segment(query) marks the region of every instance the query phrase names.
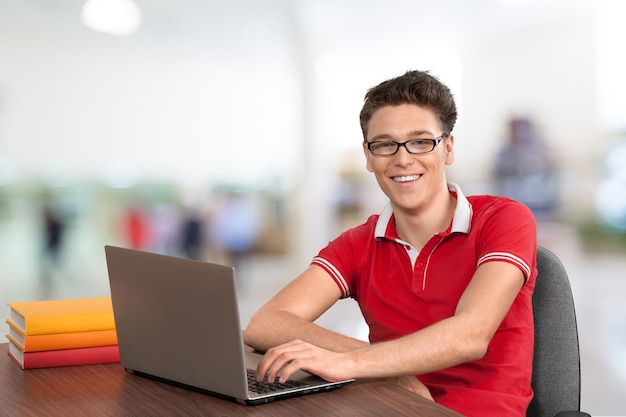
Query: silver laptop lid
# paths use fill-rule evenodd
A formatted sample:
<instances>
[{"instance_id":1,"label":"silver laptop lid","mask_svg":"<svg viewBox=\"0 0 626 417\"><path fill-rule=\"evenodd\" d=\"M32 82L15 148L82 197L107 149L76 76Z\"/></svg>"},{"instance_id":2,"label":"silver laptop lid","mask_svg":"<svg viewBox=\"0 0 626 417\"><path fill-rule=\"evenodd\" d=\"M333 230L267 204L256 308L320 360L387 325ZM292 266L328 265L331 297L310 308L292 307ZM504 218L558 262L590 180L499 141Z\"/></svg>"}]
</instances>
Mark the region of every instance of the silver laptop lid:
<instances>
[{"instance_id":1,"label":"silver laptop lid","mask_svg":"<svg viewBox=\"0 0 626 417\"><path fill-rule=\"evenodd\" d=\"M247 389L244 353L233 268L225 266L110 246L105 248L121 363L129 371L142 373L236 398L247 398Z\"/></svg>"}]
</instances>

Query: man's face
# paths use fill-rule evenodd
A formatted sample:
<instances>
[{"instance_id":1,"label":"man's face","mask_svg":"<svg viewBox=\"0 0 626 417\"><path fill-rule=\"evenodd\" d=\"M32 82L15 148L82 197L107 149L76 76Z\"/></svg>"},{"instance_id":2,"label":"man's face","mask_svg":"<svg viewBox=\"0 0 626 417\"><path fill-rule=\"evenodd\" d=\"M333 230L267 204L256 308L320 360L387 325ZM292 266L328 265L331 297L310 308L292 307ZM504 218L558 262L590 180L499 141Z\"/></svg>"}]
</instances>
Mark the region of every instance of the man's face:
<instances>
[{"instance_id":1,"label":"man's face","mask_svg":"<svg viewBox=\"0 0 626 417\"><path fill-rule=\"evenodd\" d=\"M423 210L426 206L438 193L447 192L446 180L444 166L452 163L454 159L453 147L454 137L450 136L438 144L432 152L421 154L410 154L404 147L400 147L395 155L389 156L372 155L365 144L364 149L368 170L374 174L380 187L390 200L395 210L401 210L412 212ZM432 110L412 104L404 104L396 106L387 106L375 111L369 123L366 141L385 140L403 142L414 139L434 139L440 137L443 132L438 119Z\"/></svg>"}]
</instances>

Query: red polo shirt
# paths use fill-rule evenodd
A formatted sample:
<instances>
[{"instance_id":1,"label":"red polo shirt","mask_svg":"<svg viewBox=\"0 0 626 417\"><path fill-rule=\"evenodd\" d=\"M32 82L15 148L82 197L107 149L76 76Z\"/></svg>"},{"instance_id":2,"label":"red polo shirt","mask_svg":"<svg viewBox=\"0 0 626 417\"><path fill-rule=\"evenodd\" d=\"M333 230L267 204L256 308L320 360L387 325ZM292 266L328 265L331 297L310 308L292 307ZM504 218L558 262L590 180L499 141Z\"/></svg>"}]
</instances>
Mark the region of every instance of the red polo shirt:
<instances>
[{"instance_id":1,"label":"red polo shirt","mask_svg":"<svg viewBox=\"0 0 626 417\"><path fill-rule=\"evenodd\" d=\"M447 230L432 237L419 252L409 244L399 239L390 205L380 215L372 215L366 223L346 231L322 250L312 262L326 270L339 286L343 296L356 298L370 331L369 338L372 343L395 339L419 330L454 314L458 301L479 265L486 262L497 261L510 263L520 268L526 278L526 282L490 343L486 354L482 359L419 376L420 380L427 385L436 401L469 416L524 416L532 396L531 381L534 337L532 298L536 275L536 225L533 215L525 205L504 197L484 196L465 197L457 185L449 183L449 191L458 199L453 221Z\"/></svg>"}]
</instances>

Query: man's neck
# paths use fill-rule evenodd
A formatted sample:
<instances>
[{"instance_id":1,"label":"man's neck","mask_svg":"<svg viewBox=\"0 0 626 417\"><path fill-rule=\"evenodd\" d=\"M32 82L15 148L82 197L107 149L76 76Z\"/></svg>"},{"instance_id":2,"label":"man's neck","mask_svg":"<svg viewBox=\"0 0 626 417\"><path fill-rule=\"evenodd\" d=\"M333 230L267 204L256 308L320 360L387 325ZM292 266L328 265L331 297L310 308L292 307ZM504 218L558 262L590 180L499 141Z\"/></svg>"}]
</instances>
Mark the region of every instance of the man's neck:
<instances>
[{"instance_id":1,"label":"man's neck","mask_svg":"<svg viewBox=\"0 0 626 417\"><path fill-rule=\"evenodd\" d=\"M419 251L431 237L448 229L452 220L456 206L456 199L448 190L446 185L445 192L440 192L428 207L423 210L411 212L403 210L397 210L394 206L394 213L396 229L400 239L409 243Z\"/></svg>"}]
</instances>

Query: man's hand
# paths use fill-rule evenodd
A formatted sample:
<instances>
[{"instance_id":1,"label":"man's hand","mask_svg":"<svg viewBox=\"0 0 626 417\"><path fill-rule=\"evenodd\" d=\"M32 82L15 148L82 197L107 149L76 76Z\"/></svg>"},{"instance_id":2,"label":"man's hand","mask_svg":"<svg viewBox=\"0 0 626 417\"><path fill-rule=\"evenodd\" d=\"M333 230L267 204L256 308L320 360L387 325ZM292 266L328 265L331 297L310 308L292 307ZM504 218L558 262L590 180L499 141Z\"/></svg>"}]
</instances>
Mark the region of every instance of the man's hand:
<instances>
[{"instance_id":1,"label":"man's hand","mask_svg":"<svg viewBox=\"0 0 626 417\"><path fill-rule=\"evenodd\" d=\"M294 341L272 348L267 351L257 367L256 379L260 381L266 376L269 383L277 381L283 383L297 370L303 370L314 374L328 381L338 381L346 379L355 378L359 376L352 357L349 353L343 353L333 352L299 340ZM434 400L428 388L413 375L384 378L388 381L425 398Z\"/></svg>"},{"instance_id":2,"label":"man's hand","mask_svg":"<svg viewBox=\"0 0 626 417\"><path fill-rule=\"evenodd\" d=\"M348 353L333 352L299 340L294 341L269 349L257 367L256 378L260 381L266 376L269 383L277 381L283 383L297 370L303 370L316 375L328 381L339 381L355 377L353 365L353 361Z\"/></svg>"}]
</instances>

